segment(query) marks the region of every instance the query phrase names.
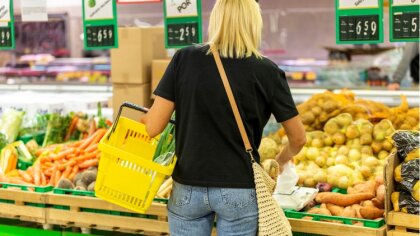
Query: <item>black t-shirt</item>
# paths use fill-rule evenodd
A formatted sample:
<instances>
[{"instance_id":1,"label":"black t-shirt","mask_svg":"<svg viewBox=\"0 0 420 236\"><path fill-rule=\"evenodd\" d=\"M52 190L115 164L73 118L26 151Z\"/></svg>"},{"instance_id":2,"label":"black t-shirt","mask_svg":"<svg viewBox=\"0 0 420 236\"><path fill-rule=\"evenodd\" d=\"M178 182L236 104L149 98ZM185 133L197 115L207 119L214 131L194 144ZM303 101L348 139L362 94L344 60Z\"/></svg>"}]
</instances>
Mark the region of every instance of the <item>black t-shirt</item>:
<instances>
[{"instance_id":1,"label":"black t-shirt","mask_svg":"<svg viewBox=\"0 0 420 236\"><path fill-rule=\"evenodd\" d=\"M238 128L213 56L207 54L209 46L192 46L180 50L176 52L154 94L174 102L176 114L176 153L178 160L173 175L173 179L182 184L207 187L242 188L250 188L254 187L253 175L249 156L246 152ZM278 122L282 122L298 115L294 102L283 71L274 63L266 58L258 59L254 56L246 59L232 59L222 58L223 63L251 143L253 147L256 160L259 161L258 150L262 136L263 129L272 113Z\"/></svg>"}]
</instances>

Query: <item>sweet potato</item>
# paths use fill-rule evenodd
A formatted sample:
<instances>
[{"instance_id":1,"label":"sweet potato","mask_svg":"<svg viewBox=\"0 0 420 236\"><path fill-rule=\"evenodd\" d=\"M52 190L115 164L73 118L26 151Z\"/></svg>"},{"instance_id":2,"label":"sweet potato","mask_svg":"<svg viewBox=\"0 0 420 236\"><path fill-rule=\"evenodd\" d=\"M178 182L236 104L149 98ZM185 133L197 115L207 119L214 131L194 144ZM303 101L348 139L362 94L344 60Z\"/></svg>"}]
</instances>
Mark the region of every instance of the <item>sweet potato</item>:
<instances>
[{"instance_id":1,"label":"sweet potato","mask_svg":"<svg viewBox=\"0 0 420 236\"><path fill-rule=\"evenodd\" d=\"M350 206L349 206L345 208L341 215L342 217L355 218L356 218L356 210Z\"/></svg>"},{"instance_id":2,"label":"sweet potato","mask_svg":"<svg viewBox=\"0 0 420 236\"><path fill-rule=\"evenodd\" d=\"M327 203L334 204L340 206L344 206L342 207L348 206L359 203L362 201L372 199L374 196L374 194L368 193L347 194L334 193L330 192L329 192L321 192L323 193L319 193L316 197L316 201L319 203Z\"/></svg>"},{"instance_id":3,"label":"sweet potato","mask_svg":"<svg viewBox=\"0 0 420 236\"><path fill-rule=\"evenodd\" d=\"M332 204L327 204L327 208L331 213L334 216L341 216L343 213L344 209L343 207Z\"/></svg>"},{"instance_id":4,"label":"sweet potato","mask_svg":"<svg viewBox=\"0 0 420 236\"><path fill-rule=\"evenodd\" d=\"M352 205L352 207L356 212L356 217L359 218L363 218L360 213L360 211L361 205L357 204L353 204L355 205Z\"/></svg>"},{"instance_id":5,"label":"sweet potato","mask_svg":"<svg viewBox=\"0 0 420 236\"><path fill-rule=\"evenodd\" d=\"M375 219L383 217L384 211L383 209L380 209L376 207L370 206L365 206L360 208L360 212L361 216L365 219Z\"/></svg>"},{"instance_id":6,"label":"sweet potato","mask_svg":"<svg viewBox=\"0 0 420 236\"><path fill-rule=\"evenodd\" d=\"M324 208L317 208L315 207L311 209L308 212L308 213L313 214L327 215L330 216L332 215L330 211L328 209Z\"/></svg>"},{"instance_id":7,"label":"sweet potato","mask_svg":"<svg viewBox=\"0 0 420 236\"><path fill-rule=\"evenodd\" d=\"M383 184L379 186L376 191L376 197L380 202L384 202L386 193L385 184L384 186Z\"/></svg>"},{"instance_id":8,"label":"sweet potato","mask_svg":"<svg viewBox=\"0 0 420 236\"><path fill-rule=\"evenodd\" d=\"M354 186L348 188L347 194L351 194L366 193L373 194L375 197L376 193L376 188L377 184L376 181L367 181L367 182L355 184Z\"/></svg>"},{"instance_id":9,"label":"sweet potato","mask_svg":"<svg viewBox=\"0 0 420 236\"><path fill-rule=\"evenodd\" d=\"M385 205L384 207L384 202L379 200L378 198L373 198L372 201L373 205L378 208L380 209L384 209Z\"/></svg>"}]
</instances>

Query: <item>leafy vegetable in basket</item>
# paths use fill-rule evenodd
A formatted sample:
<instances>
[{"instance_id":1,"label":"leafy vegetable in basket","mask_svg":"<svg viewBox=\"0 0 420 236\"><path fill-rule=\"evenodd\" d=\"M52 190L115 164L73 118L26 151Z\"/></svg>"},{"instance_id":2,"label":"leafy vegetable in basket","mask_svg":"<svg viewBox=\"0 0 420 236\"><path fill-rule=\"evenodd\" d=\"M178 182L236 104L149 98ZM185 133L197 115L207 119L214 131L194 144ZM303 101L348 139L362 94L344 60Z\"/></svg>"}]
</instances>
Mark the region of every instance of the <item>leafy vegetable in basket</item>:
<instances>
[{"instance_id":1,"label":"leafy vegetable in basket","mask_svg":"<svg viewBox=\"0 0 420 236\"><path fill-rule=\"evenodd\" d=\"M174 125L170 123L165 129L161 135L159 141L159 143L156 149L155 154L153 158L153 161L160 164L165 166L170 164L171 163L174 156L175 150L175 127Z\"/></svg>"},{"instance_id":2,"label":"leafy vegetable in basket","mask_svg":"<svg viewBox=\"0 0 420 236\"><path fill-rule=\"evenodd\" d=\"M4 134L6 139L7 143L12 143L17 137L21 124L24 114L24 112L17 111L13 109L9 109L4 112L1 118L0 127L0 133Z\"/></svg>"},{"instance_id":3,"label":"leafy vegetable in basket","mask_svg":"<svg viewBox=\"0 0 420 236\"><path fill-rule=\"evenodd\" d=\"M19 137L29 136L33 136L40 133L45 132L45 131L47 127L49 116L48 114L42 115L44 114L38 114L34 117L25 116L21 125L19 133Z\"/></svg>"},{"instance_id":4,"label":"leafy vegetable in basket","mask_svg":"<svg viewBox=\"0 0 420 236\"><path fill-rule=\"evenodd\" d=\"M43 147L44 147L51 144L62 143L65 141L65 138L70 121L71 118L68 116L62 116L59 114L55 113L51 115L49 119L46 133L45 138L43 143Z\"/></svg>"},{"instance_id":5,"label":"leafy vegetable in basket","mask_svg":"<svg viewBox=\"0 0 420 236\"><path fill-rule=\"evenodd\" d=\"M0 133L0 151L7 145L7 141L6 136L2 133Z\"/></svg>"}]
</instances>

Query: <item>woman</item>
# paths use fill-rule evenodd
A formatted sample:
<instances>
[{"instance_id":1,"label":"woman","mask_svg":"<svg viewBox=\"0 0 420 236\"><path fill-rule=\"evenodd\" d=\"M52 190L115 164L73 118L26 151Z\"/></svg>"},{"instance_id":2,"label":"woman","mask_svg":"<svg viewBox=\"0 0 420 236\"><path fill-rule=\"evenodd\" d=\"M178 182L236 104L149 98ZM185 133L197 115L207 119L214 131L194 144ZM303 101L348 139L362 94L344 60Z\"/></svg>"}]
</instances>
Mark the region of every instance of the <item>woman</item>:
<instances>
[{"instance_id":1,"label":"woman","mask_svg":"<svg viewBox=\"0 0 420 236\"><path fill-rule=\"evenodd\" d=\"M214 45L219 51L249 137L254 150L258 150L264 128L271 114L285 127L290 143L277 157L277 161L283 165L299 152L306 141L304 129L295 106L283 71L275 64L262 56L258 49L261 42L262 20L259 6L255 0L217 0L211 14L209 28L209 42L205 45L188 47L177 51L167 69L163 78L155 92L156 98L151 110L143 120L151 137L159 134L167 124L173 111L176 111L176 153L179 158L173 174L174 183L172 195L168 205L170 231L172 236L210 236L216 215L218 235L256 235L258 223L258 213L252 169L249 155L245 152L242 140L230 105L213 57L209 51L209 45ZM258 152L253 152L259 162Z\"/></svg>"}]
</instances>

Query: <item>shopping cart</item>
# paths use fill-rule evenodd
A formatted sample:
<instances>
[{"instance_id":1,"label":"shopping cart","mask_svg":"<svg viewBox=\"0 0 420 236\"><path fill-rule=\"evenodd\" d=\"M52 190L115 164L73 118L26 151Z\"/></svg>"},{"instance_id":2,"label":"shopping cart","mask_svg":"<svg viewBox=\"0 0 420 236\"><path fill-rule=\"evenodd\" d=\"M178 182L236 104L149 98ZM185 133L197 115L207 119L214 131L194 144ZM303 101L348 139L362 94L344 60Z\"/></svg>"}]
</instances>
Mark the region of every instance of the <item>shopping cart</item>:
<instances>
[{"instance_id":1,"label":"shopping cart","mask_svg":"<svg viewBox=\"0 0 420 236\"><path fill-rule=\"evenodd\" d=\"M156 194L164 179L172 174L176 161L176 156L167 167L152 161L154 154L159 141L159 136L155 138L149 137L143 124L120 115L125 107L147 113L148 109L126 102L121 106L117 117L112 128L108 132L100 142L98 147L102 154L99 164L98 174L95 187L96 196L102 199L140 213L145 213L150 206Z\"/></svg>"}]
</instances>

